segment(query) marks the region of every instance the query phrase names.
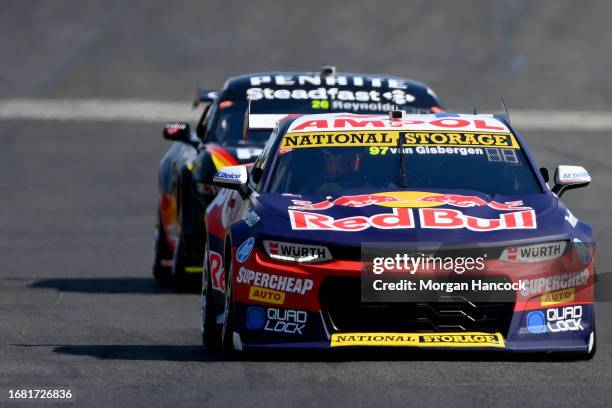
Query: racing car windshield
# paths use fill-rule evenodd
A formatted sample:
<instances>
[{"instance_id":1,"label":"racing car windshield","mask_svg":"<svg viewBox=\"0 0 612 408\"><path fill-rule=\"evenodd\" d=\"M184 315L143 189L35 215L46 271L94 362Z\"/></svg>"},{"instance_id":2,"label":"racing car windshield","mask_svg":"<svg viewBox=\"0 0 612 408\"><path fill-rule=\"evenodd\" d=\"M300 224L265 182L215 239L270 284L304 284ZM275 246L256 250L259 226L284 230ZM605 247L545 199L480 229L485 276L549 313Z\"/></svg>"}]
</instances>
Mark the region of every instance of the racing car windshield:
<instances>
[{"instance_id":1,"label":"racing car windshield","mask_svg":"<svg viewBox=\"0 0 612 408\"><path fill-rule=\"evenodd\" d=\"M243 135L245 115L247 105L244 101L240 102L224 101L216 114L211 120L210 129L213 131L209 133L208 142L216 142L224 145L231 144L229 145L241 144ZM249 132L248 139L250 143L262 144L266 142L272 130L253 130Z\"/></svg>"},{"instance_id":2,"label":"racing car windshield","mask_svg":"<svg viewBox=\"0 0 612 408\"><path fill-rule=\"evenodd\" d=\"M512 141L511 148L501 142L497 145L485 145L453 146L442 143L403 144L400 152L396 138L391 137L383 143L375 138L366 143L361 139L351 141L351 135L341 133L324 138L303 139L315 134L287 134L283 137L267 188L268 192L306 195L311 194L331 195L346 189L454 189L466 189L478 191L491 195L501 194L506 195L543 192L524 153L512 135L508 134Z\"/></svg>"}]
</instances>

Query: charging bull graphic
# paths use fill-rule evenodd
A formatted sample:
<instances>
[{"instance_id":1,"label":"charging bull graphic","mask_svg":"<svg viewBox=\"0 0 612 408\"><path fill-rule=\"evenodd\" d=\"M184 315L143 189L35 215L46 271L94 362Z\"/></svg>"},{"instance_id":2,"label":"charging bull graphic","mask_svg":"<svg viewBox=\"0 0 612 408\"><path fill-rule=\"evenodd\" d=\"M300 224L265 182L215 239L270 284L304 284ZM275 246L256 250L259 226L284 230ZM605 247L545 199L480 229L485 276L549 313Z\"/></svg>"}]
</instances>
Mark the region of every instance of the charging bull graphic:
<instances>
[{"instance_id":1,"label":"charging bull graphic","mask_svg":"<svg viewBox=\"0 0 612 408\"><path fill-rule=\"evenodd\" d=\"M319 211L326 210L335 206L352 207L364 207L372 205L378 205L395 208L408 207L418 208L423 207L432 207L444 205L448 205L461 208L478 207L482 207L487 206L499 211L512 211L531 210L531 207L524 206L522 201L513 201L501 203L496 201L487 201L477 196L472 196L456 194L443 194L413 191L408 191L404 192L395 192L342 196L332 201L326 200L317 203L301 200L293 200L294 205L289 207L289 209L296 210L310 210Z\"/></svg>"}]
</instances>

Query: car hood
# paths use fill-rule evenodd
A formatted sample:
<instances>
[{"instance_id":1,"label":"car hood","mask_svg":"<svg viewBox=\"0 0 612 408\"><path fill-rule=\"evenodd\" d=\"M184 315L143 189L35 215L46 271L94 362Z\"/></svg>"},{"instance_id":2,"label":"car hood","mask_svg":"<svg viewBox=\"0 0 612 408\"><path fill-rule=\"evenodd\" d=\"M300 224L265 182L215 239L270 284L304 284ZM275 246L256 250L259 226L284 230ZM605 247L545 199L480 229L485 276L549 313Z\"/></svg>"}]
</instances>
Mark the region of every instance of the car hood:
<instances>
[{"instance_id":1,"label":"car hood","mask_svg":"<svg viewBox=\"0 0 612 408\"><path fill-rule=\"evenodd\" d=\"M348 191L329 197L317 195L287 195L261 192L254 200L254 209L261 218L258 234L292 241L326 243L341 245L358 245L363 242L409 242L470 243L520 241L536 241L544 239L566 239L572 227L566 219L567 210L554 195L548 192L531 194L489 196L479 192L467 190L395 191ZM400 213L404 222L397 228ZM381 219L384 214L397 217ZM347 231L346 226L356 229Z\"/></svg>"}]
</instances>

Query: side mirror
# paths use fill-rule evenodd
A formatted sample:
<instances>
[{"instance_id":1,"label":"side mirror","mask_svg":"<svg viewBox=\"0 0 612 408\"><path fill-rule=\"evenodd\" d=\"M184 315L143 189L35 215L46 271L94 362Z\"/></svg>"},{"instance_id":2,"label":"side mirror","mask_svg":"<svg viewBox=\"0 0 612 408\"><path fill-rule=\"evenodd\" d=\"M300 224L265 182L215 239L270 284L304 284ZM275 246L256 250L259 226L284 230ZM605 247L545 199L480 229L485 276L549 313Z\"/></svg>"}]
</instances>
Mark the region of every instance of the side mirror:
<instances>
[{"instance_id":1,"label":"side mirror","mask_svg":"<svg viewBox=\"0 0 612 408\"><path fill-rule=\"evenodd\" d=\"M183 122L170 122L165 125L162 131L163 138L168 140L187 143L192 145L191 137L190 124Z\"/></svg>"},{"instance_id":2,"label":"side mirror","mask_svg":"<svg viewBox=\"0 0 612 408\"><path fill-rule=\"evenodd\" d=\"M239 191L244 198L248 195L248 186L249 177L247 167L243 165L238 165L234 166L228 166L224 167L215 174L213 178L213 184L219 187Z\"/></svg>"},{"instance_id":3,"label":"side mirror","mask_svg":"<svg viewBox=\"0 0 612 408\"><path fill-rule=\"evenodd\" d=\"M591 176L582 166L558 165L555 174L555 184L552 191L559 196L560 196L567 190L583 187L587 186L591 181Z\"/></svg>"}]
</instances>

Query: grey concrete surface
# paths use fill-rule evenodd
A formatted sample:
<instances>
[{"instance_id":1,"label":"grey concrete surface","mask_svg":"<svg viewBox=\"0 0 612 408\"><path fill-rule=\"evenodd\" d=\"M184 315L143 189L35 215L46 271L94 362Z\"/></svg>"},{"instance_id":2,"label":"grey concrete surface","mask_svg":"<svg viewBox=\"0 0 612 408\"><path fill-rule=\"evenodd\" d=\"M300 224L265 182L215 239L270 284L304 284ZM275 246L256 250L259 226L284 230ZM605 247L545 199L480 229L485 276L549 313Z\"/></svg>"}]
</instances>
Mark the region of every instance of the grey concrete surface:
<instances>
[{"instance_id":1,"label":"grey concrete surface","mask_svg":"<svg viewBox=\"0 0 612 408\"><path fill-rule=\"evenodd\" d=\"M612 31L608 29L612 5L606 0L578 2L567 0L548 1L502 0L483 2L477 0L432 2L427 0L405 1L399 0L367 1L314 0L310 2L177 0L173 2L125 0L52 1L11 0L0 3L0 47L3 57L0 66L0 96L36 95L69 97L145 97L175 100L191 98L196 83L217 88L228 75L268 69L317 69L323 62L336 64L341 69L363 72L397 74L417 78L431 84L451 108L464 109L497 107L500 94L512 106L524 108L609 109L612 92L612 55L607 51L612 40Z\"/></svg>"},{"instance_id":2,"label":"grey concrete surface","mask_svg":"<svg viewBox=\"0 0 612 408\"><path fill-rule=\"evenodd\" d=\"M18 406L8 399L8 388L71 388L77 406L391 406L609 406L612 395L612 328L609 302L598 305L599 353L591 362L490 359L452 354L400 354L284 355L224 362L199 347L198 296L176 294L156 287L149 272L156 193L156 166L167 145L161 139L158 126L122 123L15 121L0 121L0 232L0 406ZM263 69L317 69L321 62L335 63L344 70L400 74L428 82L452 108L495 107L500 93L513 106L523 109L611 109L612 101L610 76L612 33L608 22L612 9L609 2L455 1L247 2L225 1L23 1L0 2L0 97L141 98L190 101L196 83L216 88L228 75ZM556 164L585 164L595 180L587 189L568 192L565 199L576 215L595 225L599 271L610 268L611 196L611 135L600 132L529 132L524 134L538 161L550 168Z\"/></svg>"}]
</instances>

